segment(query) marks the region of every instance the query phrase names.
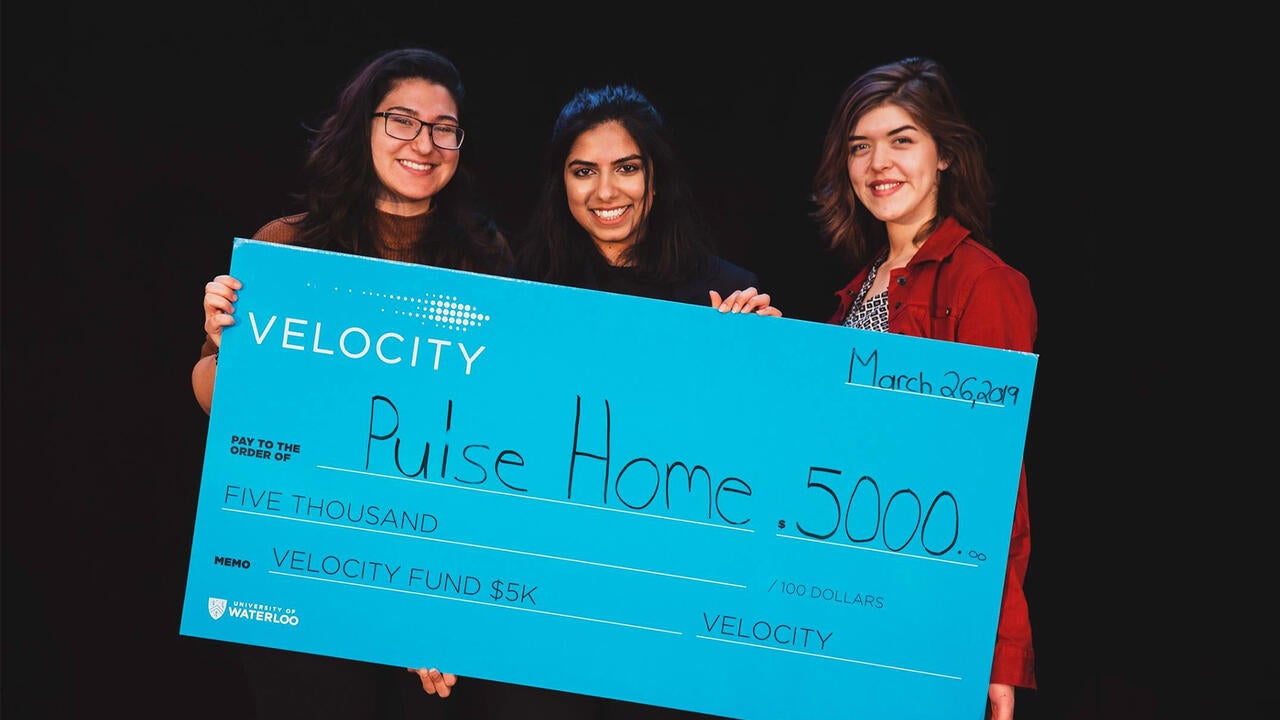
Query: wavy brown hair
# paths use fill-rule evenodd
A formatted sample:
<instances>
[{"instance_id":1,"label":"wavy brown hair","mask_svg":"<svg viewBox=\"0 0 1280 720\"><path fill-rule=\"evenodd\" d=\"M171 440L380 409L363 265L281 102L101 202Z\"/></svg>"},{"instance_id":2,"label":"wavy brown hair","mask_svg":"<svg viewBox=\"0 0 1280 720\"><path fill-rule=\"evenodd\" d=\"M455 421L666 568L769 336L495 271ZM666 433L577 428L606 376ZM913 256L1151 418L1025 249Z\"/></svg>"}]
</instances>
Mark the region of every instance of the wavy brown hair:
<instances>
[{"instance_id":1,"label":"wavy brown hair","mask_svg":"<svg viewBox=\"0 0 1280 720\"><path fill-rule=\"evenodd\" d=\"M813 186L813 200L817 207L811 214L831 249L844 253L859 266L871 260L887 242L886 228L858 201L848 175L849 139L858 121L871 110L887 104L902 108L936 142L940 157L949 163L939 180L937 213L914 240L918 245L950 215L971 232L974 239L990 248L990 218L994 187L984 161L985 145L979 133L966 121L957 102L947 72L938 62L927 58L912 57L878 66L857 77L843 92L826 133Z\"/></svg>"}]
</instances>

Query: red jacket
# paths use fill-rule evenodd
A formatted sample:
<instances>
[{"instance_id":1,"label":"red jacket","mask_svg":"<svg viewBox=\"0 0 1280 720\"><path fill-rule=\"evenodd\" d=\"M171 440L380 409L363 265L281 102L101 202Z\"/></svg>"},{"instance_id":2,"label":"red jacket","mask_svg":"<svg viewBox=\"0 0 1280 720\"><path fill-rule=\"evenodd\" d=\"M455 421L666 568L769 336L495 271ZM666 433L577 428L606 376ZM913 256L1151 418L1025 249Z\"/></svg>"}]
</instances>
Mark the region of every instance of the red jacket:
<instances>
[{"instance_id":1,"label":"red jacket","mask_svg":"<svg viewBox=\"0 0 1280 720\"><path fill-rule=\"evenodd\" d=\"M1037 331L1037 315L1027 278L970 237L970 232L949 217L924 243L905 267L892 270L888 291L888 331L902 334L1032 353ZM1023 587L1030 551L1030 535L1025 464L1020 475L990 682L1035 689L1034 654L1028 609ZM870 265L859 272L846 287L836 293L840 306L828 322L842 325L870 269Z\"/></svg>"}]
</instances>

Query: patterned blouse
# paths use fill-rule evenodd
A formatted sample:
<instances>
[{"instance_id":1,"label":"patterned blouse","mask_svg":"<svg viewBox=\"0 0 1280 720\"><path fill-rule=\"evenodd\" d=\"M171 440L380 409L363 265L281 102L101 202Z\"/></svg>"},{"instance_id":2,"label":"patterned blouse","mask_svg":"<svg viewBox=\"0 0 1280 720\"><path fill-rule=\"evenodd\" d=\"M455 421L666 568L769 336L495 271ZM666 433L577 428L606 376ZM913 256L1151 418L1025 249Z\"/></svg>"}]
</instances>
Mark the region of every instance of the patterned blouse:
<instances>
[{"instance_id":1,"label":"patterned blouse","mask_svg":"<svg viewBox=\"0 0 1280 720\"><path fill-rule=\"evenodd\" d=\"M883 332L888 332L888 294L886 289L868 299L866 296L876 277L878 269L887 258L887 251L882 251L872 264L869 272L857 295L843 324L847 327Z\"/></svg>"}]
</instances>

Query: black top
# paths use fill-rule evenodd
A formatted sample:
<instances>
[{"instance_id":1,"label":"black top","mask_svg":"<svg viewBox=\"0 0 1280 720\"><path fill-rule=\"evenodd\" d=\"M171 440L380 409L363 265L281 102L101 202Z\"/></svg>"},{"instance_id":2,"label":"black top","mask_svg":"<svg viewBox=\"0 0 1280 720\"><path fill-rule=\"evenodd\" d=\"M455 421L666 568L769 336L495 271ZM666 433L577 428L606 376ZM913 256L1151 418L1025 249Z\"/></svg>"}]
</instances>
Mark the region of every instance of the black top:
<instances>
[{"instance_id":1,"label":"black top","mask_svg":"<svg viewBox=\"0 0 1280 720\"><path fill-rule=\"evenodd\" d=\"M595 263L583 273L581 288L706 306L710 305L709 291L714 290L724 297L735 291L759 285L756 274L719 257L714 257L707 271L689 280L671 283L658 283L640 278L633 268L612 266L601 263Z\"/></svg>"}]
</instances>

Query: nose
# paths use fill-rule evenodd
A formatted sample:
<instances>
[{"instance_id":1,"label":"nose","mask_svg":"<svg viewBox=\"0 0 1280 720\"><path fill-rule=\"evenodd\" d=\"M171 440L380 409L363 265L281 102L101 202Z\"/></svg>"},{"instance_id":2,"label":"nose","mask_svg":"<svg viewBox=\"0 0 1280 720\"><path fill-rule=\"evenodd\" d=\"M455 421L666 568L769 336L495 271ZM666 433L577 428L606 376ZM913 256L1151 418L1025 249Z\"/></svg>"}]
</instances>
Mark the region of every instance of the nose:
<instances>
[{"instance_id":1,"label":"nose","mask_svg":"<svg viewBox=\"0 0 1280 720\"><path fill-rule=\"evenodd\" d=\"M602 173L596 188L596 195L602 200L607 202L618 195L617 188L610 173Z\"/></svg>"},{"instance_id":2,"label":"nose","mask_svg":"<svg viewBox=\"0 0 1280 720\"><path fill-rule=\"evenodd\" d=\"M892 166L891 151L889 144L878 144L873 145L871 153L871 168L877 170L882 170Z\"/></svg>"}]
</instances>

